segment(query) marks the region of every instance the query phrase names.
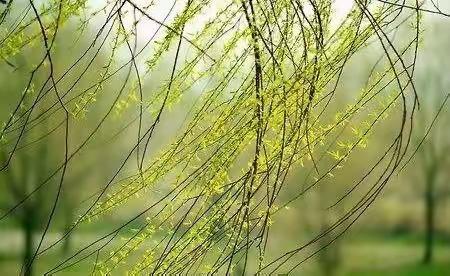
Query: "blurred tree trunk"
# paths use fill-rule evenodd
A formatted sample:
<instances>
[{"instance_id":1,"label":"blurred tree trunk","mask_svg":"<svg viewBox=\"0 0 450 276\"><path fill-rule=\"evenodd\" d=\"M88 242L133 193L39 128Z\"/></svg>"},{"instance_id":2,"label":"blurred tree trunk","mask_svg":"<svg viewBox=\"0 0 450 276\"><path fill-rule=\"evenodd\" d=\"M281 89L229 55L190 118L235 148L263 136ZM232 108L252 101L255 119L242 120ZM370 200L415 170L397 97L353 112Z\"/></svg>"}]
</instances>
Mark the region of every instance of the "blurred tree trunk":
<instances>
[{"instance_id":1,"label":"blurred tree trunk","mask_svg":"<svg viewBox=\"0 0 450 276\"><path fill-rule=\"evenodd\" d=\"M34 244L33 243L33 235L35 230L36 212L36 206L33 206L33 201L27 201L23 208L23 210L18 218L18 221L24 238L23 255L23 269L25 276L29 276L33 275L33 268L30 264L30 261L33 255ZM5 178L7 186L11 193L11 194L15 201L13 202L19 202L26 194L29 177L32 172L31 172L21 179L14 174L10 166L9 168L5 170ZM7 153L4 151L0 151L0 164L6 164L8 157ZM22 165L26 164L27 158L22 158ZM25 269L28 265L29 269ZM22 186L19 185L20 182Z\"/></svg>"},{"instance_id":2,"label":"blurred tree trunk","mask_svg":"<svg viewBox=\"0 0 450 276\"><path fill-rule=\"evenodd\" d=\"M435 235L435 220L436 198L436 193L435 188L436 176L437 172L436 167L432 164L428 169L426 173L425 180L425 194L424 196L425 232L424 249L423 264L430 264L433 259L433 251Z\"/></svg>"},{"instance_id":3,"label":"blurred tree trunk","mask_svg":"<svg viewBox=\"0 0 450 276\"><path fill-rule=\"evenodd\" d=\"M320 239L318 243L319 248L324 248L319 253L318 260L322 276L333 276L339 273L338 272L341 264L341 241L335 238L334 230ZM318 213L319 219L319 228L321 233L325 232L334 224L333 217L341 213L341 207L337 206L331 210L327 210L329 203L329 198L336 193L336 189L334 187L323 184L318 186L318 201L319 209Z\"/></svg>"},{"instance_id":4,"label":"blurred tree trunk","mask_svg":"<svg viewBox=\"0 0 450 276\"><path fill-rule=\"evenodd\" d=\"M67 196L63 198L61 202L64 216L63 220L62 235L66 234L71 228L74 222L74 220L78 195L80 192L78 186L74 185L83 181L89 174L90 169L83 167L80 172L70 175L66 180L66 186L64 192ZM68 255L72 248L72 244L73 238L71 233L64 238L62 246L62 252L64 255ZM95 166L89 166L92 168Z\"/></svg>"},{"instance_id":5,"label":"blurred tree trunk","mask_svg":"<svg viewBox=\"0 0 450 276\"><path fill-rule=\"evenodd\" d=\"M35 215L32 207L26 206L23 214L22 223L22 229L24 237L23 258L23 263L24 267L29 265L29 268L24 270L24 275L29 276L33 275L33 268L32 263L30 266L30 262L33 256L34 246L33 236L35 231Z\"/></svg>"},{"instance_id":6,"label":"blurred tree trunk","mask_svg":"<svg viewBox=\"0 0 450 276\"><path fill-rule=\"evenodd\" d=\"M337 274L340 264L340 259L341 261L340 254L341 250L340 245L340 241L336 240L332 241L333 235L329 234L322 238L319 242L320 247L326 246L319 253L319 258L318 258L323 276L333 276ZM321 232L327 231L332 224L327 221L323 221L321 228Z\"/></svg>"},{"instance_id":7,"label":"blurred tree trunk","mask_svg":"<svg viewBox=\"0 0 450 276\"><path fill-rule=\"evenodd\" d=\"M70 230L73 220L73 212L74 210L70 203L67 203L67 206L65 206L64 228L64 230L63 234ZM69 254L71 250L72 240L72 235L68 235L64 240L63 242L62 251L64 255L68 255Z\"/></svg>"}]
</instances>

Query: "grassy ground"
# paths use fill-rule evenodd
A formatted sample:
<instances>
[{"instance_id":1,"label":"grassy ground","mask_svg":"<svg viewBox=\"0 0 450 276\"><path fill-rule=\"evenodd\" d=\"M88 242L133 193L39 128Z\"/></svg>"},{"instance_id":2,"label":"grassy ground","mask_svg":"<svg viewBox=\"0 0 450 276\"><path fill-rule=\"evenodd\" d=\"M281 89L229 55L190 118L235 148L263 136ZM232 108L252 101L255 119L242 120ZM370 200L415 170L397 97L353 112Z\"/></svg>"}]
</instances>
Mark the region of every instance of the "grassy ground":
<instances>
[{"instance_id":1,"label":"grassy ground","mask_svg":"<svg viewBox=\"0 0 450 276\"><path fill-rule=\"evenodd\" d=\"M393 267L386 270L371 271L371 270L346 273L343 275L354 276L445 276L450 275L450 262L445 264L441 263L429 265L411 265L399 267L397 268Z\"/></svg>"},{"instance_id":2,"label":"grassy ground","mask_svg":"<svg viewBox=\"0 0 450 276\"><path fill-rule=\"evenodd\" d=\"M450 262L446 263L435 263L431 265L417 265L413 264L407 265L403 265L400 267L391 267L383 269L374 269L366 268L365 270L351 271L343 271L338 275L343 276L445 276L450 275ZM19 263L16 259L4 260L6 259L0 259L0 275L18 275ZM71 276L84 275L90 275L90 267L87 265L69 268L63 272L56 274L57 275ZM36 269L36 275L41 275L48 266L45 260L41 261Z\"/></svg>"},{"instance_id":3,"label":"grassy ground","mask_svg":"<svg viewBox=\"0 0 450 276\"><path fill-rule=\"evenodd\" d=\"M441 243L436 246L435 251L435 263L428 266L420 265L420 261L422 253L422 247L420 240L379 238L375 239L366 238L343 242L344 246L342 250L342 264L338 276L445 276L450 275L450 244L446 243ZM3 249L0 253L0 276L18 275L20 267L20 259L14 257ZM83 264L76 267L70 268L61 273L55 275L71 276L80 275L89 275L92 268L92 260L87 260ZM61 260L61 256L46 256L40 259L35 269L35 275L41 275L56 263L54 261ZM320 275L317 271L317 262L313 260L307 263L302 271L301 275L313 276Z\"/></svg>"},{"instance_id":4,"label":"grassy ground","mask_svg":"<svg viewBox=\"0 0 450 276\"><path fill-rule=\"evenodd\" d=\"M430 265L422 265L421 262L423 254L423 249L422 240L415 237L405 236L401 237L379 237L372 239L367 237L355 240L346 244L343 254L345 257L343 272L341 275L348 276L445 276L450 275L450 244L446 242L441 242L437 243L434 249L434 263Z\"/></svg>"}]
</instances>

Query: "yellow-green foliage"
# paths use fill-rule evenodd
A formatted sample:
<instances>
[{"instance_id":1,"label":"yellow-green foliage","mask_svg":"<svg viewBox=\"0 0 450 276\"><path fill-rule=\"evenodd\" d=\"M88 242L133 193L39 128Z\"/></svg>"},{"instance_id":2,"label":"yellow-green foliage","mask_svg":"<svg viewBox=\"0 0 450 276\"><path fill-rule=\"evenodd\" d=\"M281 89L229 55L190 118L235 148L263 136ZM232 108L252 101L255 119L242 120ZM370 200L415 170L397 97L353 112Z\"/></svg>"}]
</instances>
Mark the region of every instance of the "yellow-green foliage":
<instances>
[{"instance_id":1,"label":"yellow-green foliage","mask_svg":"<svg viewBox=\"0 0 450 276\"><path fill-rule=\"evenodd\" d=\"M75 223L75 228L81 223L94 221L139 197L148 198L148 206L144 206L140 217L147 217L141 228L127 231L123 228L121 246L100 257L95 264L95 274L108 275L124 266L130 275L149 273L160 275L176 275L180 273L203 274L231 271L253 255L251 272L265 275L277 267L279 259L272 262L266 258L268 231L276 216L288 202L278 201L278 195L289 185L286 178L293 168L305 166L315 170L314 186L325 178L332 178L335 171L341 168L357 148L365 149L374 127L387 118L388 114L401 114L399 136L395 150L400 156L406 140L405 122L416 105L407 102L416 97L410 81L412 64L405 59L414 56L419 39L416 35L405 45L397 46L390 38L391 34L404 20L411 24L413 34L419 27L421 17L418 11L400 11L397 6L370 1L355 0L352 9L336 27L332 24L337 1L291 0L263 1L239 0L221 1L187 0L176 10L176 14L165 21L153 16L161 1L109 1L85 12L85 1L65 1L60 24L73 16L84 16L81 29L98 16L112 14L109 23L113 31L109 41L110 55L94 86L74 102L71 110L74 117L86 117L118 65L115 61L120 52L129 57L127 76L132 79L114 103L114 114L119 118L129 109L141 108L152 123L143 125L139 143L136 147L142 155L148 137L157 131L161 115L167 113L183 99L188 99L201 87L181 132L168 145L147 162L143 156L143 167L133 167L135 174L105 188L98 199ZM340 88L341 76L354 56L375 44L385 51L362 90L357 93ZM158 25L160 34L151 43L151 53L138 57L145 69L136 78L133 60L136 53L132 50L137 34L134 27L124 28L124 21L131 20L135 26L145 22ZM14 55L31 42L40 38L35 19L31 19L2 44L0 55L4 58ZM150 79L156 70L168 60L173 72L140 98L141 80ZM42 7L41 11L49 36L54 29L59 1L52 1ZM350 103L334 105L337 95L352 99ZM321 155L325 156L333 165L323 166ZM351 220L359 213L353 212L343 220ZM286 256L294 255L299 251L291 250ZM364 209L363 202L354 207ZM134 21L133 13L137 14L138 21ZM369 197L376 196L376 188Z\"/></svg>"},{"instance_id":2,"label":"yellow-green foliage","mask_svg":"<svg viewBox=\"0 0 450 276\"><path fill-rule=\"evenodd\" d=\"M314 162L316 152L321 152L332 136L345 128L352 131L326 150L337 164L329 169L318 171L317 182L324 177L332 177L334 171L342 167L356 147L365 148L374 125L386 118L390 110L396 106L408 80L406 70L398 72L400 56L394 58L395 67L384 59L386 69L375 71L366 86L352 104L340 109L332 119L322 115L326 102L334 96L333 84L337 79L343 66L353 55L373 41L380 32L393 28L385 22L395 11L394 6L367 5L371 18L356 4L341 24L336 29L330 25L332 14L331 1L322 1L316 6L318 14L298 15L291 1L269 1L257 4L252 17L259 36L255 39L243 16L242 3L236 0L217 12L190 41L205 51L195 51L193 56L178 66L174 77L161 85L160 89L151 96L148 105L156 115L167 94L166 106L174 103L197 82L214 78L213 85L202 93L184 133L149 163L142 173L124 181L79 220L92 220L126 203L137 195L147 196L160 186L169 186L171 190L161 205L162 213L150 209L149 223L139 230L140 234L124 240L125 247L117 251L99 264L99 272L109 273L142 248L147 248L140 259L131 268L130 275L138 275L143 271L173 274L183 271L195 260L203 259L198 271L211 273L220 269L224 271L228 257L236 254L242 257L236 250L250 239L252 248L265 237L259 233L270 226L276 196L284 183L284 177L292 167ZM214 1L192 1L191 5L187 7L174 18L164 38L158 42L154 54L147 59L148 72L154 68L188 24L195 24L196 16ZM259 47L262 85L257 92L255 84L254 47ZM256 167L251 156L256 143L260 143L261 151L256 158ZM236 172L234 165L243 157L249 163ZM400 49L402 55L412 53L414 43ZM153 245L152 241L161 239L169 246ZM211 59L204 54L212 51L220 53ZM259 104L263 110L259 119L255 109ZM227 28L233 28L231 33L218 38ZM401 83L400 87L390 84L398 79ZM246 198L246 193L250 193L250 202ZM258 266L264 268L264 262Z\"/></svg>"}]
</instances>

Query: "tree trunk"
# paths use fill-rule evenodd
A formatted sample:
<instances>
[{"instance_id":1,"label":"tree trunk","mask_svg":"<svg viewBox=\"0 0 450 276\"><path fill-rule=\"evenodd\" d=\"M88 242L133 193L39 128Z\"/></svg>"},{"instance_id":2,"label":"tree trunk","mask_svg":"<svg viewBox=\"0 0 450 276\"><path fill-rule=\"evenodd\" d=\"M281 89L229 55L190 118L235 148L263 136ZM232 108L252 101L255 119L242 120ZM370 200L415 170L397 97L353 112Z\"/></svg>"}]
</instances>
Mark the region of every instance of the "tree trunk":
<instances>
[{"instance_id":1,"label":"tree trunk","mask_svg":"<svg viewBox=\"0 0 450 276\"><path fill-rule=\"evenodd\" d=\"M30 262L32 258L33 254L34 246L33 238L34 230L34 225L33 220L34 220L32 212L27 212L24 216L22 225L23 229L24 239L23 265L24 273L25 276L32 276L33 274L33 266Z\"/></svg>"},{"instance_id":2,"label":"tree trunk","mask_svg":"<svg viewBox=\"0 0 450 276\"><path fill-rule=\"evenodd\" d=\"M65 214L65 225L63 233L63 235L68 231L69 231L72 225L73 219L73 212L72 205L71 207L69 202L66 207ZM68 236L64 238L62 249L62 253L65 255L67 255L69 254L71 250L72 240L72 235L68 235Z\"/></svg>"},{"instance_id":3,"label":"tree trunk","mask_svg":"<svg viewBox=\"0 0 450 276\"><path fill-rule=\"evenodd\" d=\"M318 253L318 261L320 268L321 275L326 276L333 276L338 274L341 262L341 241L337 239L334 240L335 236L334 231L328 233L318 241L319 248L325 247ZM319 211L318 209L319 223L319 228L321 233L327 232L333 224L333 214L339 215L341 212L341 207L337 207L332 210L328 210L325 208L329 205L327 198L334 194L336 190L334 189L327 189L325 185L320 185L318 189Z\"/></svg>"},{"instance_id":4,"label":"tree trunk","mask_svg":"<svg viewBox=\"0 0 450 276\"><path fill-rule=\"evenodd\" d=\"M321 271L321 275L326 276L332 276L337 274L339 269L340 261L340 241L336 240L331 244L329 244L334 237L333 237L332 233L329 233L325 236L319 240L319 248L326 246L319 253L318 257L318 261L320 266ZM327 231L331 225L327 222L323 222L321 226L321 232Z\"/></svg>"},{"instance_id":5,"label":"tree trunk","mask_svg":"<svg viewBox=\"0 0 450 276\"><path fill-rule=\"evenodd\" d=\"M426 264L430 264L433 259L433 253L435 230L435 204L436 206L435 197L434 185L435 179L435 174L434 170L430 170L427 176L426 183L425 200L424 204L425 204L425 237L423 263Z\"/></svg>"}]
</instances>

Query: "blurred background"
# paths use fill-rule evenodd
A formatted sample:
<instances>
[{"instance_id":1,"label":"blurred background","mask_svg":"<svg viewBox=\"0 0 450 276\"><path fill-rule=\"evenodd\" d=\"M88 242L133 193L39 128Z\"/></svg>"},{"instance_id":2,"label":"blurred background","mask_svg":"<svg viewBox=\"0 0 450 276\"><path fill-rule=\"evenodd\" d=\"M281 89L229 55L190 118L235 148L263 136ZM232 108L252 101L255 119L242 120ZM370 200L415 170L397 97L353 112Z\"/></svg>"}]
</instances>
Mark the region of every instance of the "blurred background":
<instances>
[{"instance_id":1,"label":"blurred background","mask_svg":"<svg viewBox=\"0 0 450 276\"><path fill-rule=\"evenodd\" d=\"M393 177L381 196L346 234L301 266L299 272L303 275L384 275L409 275L450 275L450 105L446 104L435 122L431 131L409 166ZM104 184L128 147L126 136L114 139L133 117L126 114L127 102L117 105L111 123L97 134L95 140L76 159L68 174L61 204L62 208L56 218L56 222L49 236L55 239L70 226L76 217L80 203ZM341 208L327 209L345 190L343 183L351 182L378 149L377 144L381 145L388 142L397 125L387 119L383 131L376 132L370 139L371 146L355 155L333 181L334 185L322 185L294 204L279 217L272 233L274 246L282 248L306 239L321 230L329 227L333 220L343 214ZM412 144L417 145L421 141L450 90L450 20L438 16L425 16L424 39L416 70L416 86L420 94L421 108L416 118ZM51 150L62 143L62 128L56 128L60 123L58 116L35 126L25 140L12 164L12 169L0 175L0 209L2 215L13 204L35 189L61 162L61 152ZM29 257L44 225L44 218L52 202L46 189L41 189L34 197L0 224L0 275L17 275L23 259ZM4 121L19 97L7 91L18 91L26 80L27 64L34 62L39 58L30 51L16 55L12 61L16 69L3 62L0 66L1 97L0 102L0 118ZM64 241L53 255L45 255L37 264L36 272L53 258L69 254L86 240L91 239L134 210L132 205L117 213L88 226ZM377 60L381 53L368 51L356 56L345 75L342 90L355 90L367 76L370 69L369 64ZM189 105L190 99L184 99L171 111L171 116L163 121L155 140L160 147L175 134L173 124L185 116L183 107ZM59 43L61 49L69 47L71 51L57 52L58 63L70 60L80 54L82 48L70 48L75 30L66 29L60 34ZM120 84L118 80L111 80L104 84L101 97L105 99L104 104L89 114L90 118L100 119L102 112L108 108L112 98L106 93ZM307 182L308 169L296 169L288 181L300 186ZM89 125L92 120L81 120L73 123L83 125L87 132L74 133L72 143L80 142L96 124ZM60 275L84 275L89 273L90 266L79 266ZM96 59L93 70L102 70L107 57ZM167 72L167 68L161 68L152 78L164 77ZM50 131L53 135L41 142L35 138ZM153 89L154 83L145 83L146 89ZM54 188L57 182L53 180L47 184ZM3 162L7 152L0 152ZM124 112L120 120L115 117ZM81 43L88 46L88 40ZM52 100L49 96L49 107Z\"/></svg>"}]
</instances>

